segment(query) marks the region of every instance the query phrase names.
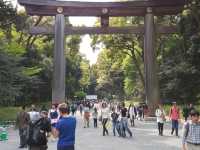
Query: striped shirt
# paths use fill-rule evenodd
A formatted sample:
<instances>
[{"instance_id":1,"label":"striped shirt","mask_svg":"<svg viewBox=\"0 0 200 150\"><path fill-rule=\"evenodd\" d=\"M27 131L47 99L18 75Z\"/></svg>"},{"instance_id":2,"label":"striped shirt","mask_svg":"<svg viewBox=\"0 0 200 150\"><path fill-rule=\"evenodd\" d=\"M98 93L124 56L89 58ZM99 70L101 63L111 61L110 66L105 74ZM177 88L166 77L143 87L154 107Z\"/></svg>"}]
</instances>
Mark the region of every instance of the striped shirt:
<instances>
[{"instance_id":1,"label":"striped shirt","mask_svg":"<svg viewBox=\"0 0 200 150\"><path fill-rule=\"evenodd\" d=\"M183 137L183 144L188 143L192 144L196 144L200 145L200 122L195 124L196 123L188 122L187 123L186 122L184 126Z\"/></svg>"}]
</instances>

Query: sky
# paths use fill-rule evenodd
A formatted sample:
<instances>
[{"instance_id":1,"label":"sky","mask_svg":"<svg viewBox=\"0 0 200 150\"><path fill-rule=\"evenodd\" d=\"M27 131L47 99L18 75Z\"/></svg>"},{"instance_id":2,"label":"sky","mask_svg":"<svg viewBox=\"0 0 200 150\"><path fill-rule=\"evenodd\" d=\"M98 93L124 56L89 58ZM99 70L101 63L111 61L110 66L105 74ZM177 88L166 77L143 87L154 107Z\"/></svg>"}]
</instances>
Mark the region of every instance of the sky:
<instances>
[{"instance_id":1,"label":"sky","mask_svg":"<svg viewBox=\"0 0 200 150\"><path fill-rule=\"evenodd\" d=\"M101 50L99 50L93 51L90 45L91 41L90 37L89 35L86 35L82 36L82 42L81 42L79 51L86 56L86 58L90 61L90 65L95 64L97 60L98 54L99 54ZM93 26L96 20L96 18L94 17L69 17L69 19L72 25L77 26L82 26L80 25L89 26ZM81 1L96 2L94 1L98 2L115 1L117 0L68 0L71 1ZM10 0L13 2L14 6L16 6L17 2L17 0ZM56 0L59 1L67 1L65 0Z\"/></svg>"}]
</instances>

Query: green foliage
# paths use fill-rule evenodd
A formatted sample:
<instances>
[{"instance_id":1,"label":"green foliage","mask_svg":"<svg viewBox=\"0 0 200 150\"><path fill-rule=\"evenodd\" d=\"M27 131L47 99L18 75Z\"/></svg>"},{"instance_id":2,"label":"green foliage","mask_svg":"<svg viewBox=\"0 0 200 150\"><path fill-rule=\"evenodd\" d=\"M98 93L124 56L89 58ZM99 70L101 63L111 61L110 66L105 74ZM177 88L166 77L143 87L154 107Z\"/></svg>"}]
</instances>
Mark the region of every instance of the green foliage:
<instances>
[{"instance_id":1,"label":"green foliage","mask_svg":"<svg viewBox=\"0 0 200 150\"><path fill-rule=\"evenodd\" d=\"M81 58L79 54L74 52L69 51L69 55L66 56L66 95L68 99L73 99L74 95L75 92L80 90L80 85L79 81L81 78L81 72L82 74L80 66Z\"/></svg>"},{"instance_id":2,"label":"green foliage","mask_svg":"<svg viewBox=\"0 0 200 150\"><path fill-rule=\"evenodd\" d=\"M163 98L173 98L186 103L191 102L196 102L199 100L200 86L200 78L199 80L200 72L200 43L200 17L199 1L196 1L196 3L192 2L183 13L179 18L179 24L180 36L175 35L170 37L165 43L167 48L165 48L162 54L162 61L160 65L160 77L161 93Z\"/></svg>"},{"instance_id":3,"label":"green foliage","mask_svg":"<svg viewBox=\"0 0 200 150\"><path fill-rule=\"evenodd\" d=\"M36 103L43 102L51 100L51 88L53 65L53 55L54 43L53 36L37 36L29 35L28 31L31 26L43 25L47 27L51 26L53 22L53 17L40 17L34 16L32 17L28 16L22 11L18 12L13 8L11 4L7 1L0 0L0 68L0 105L16 105ZM86 84L80 85L79 79L81 79L82 73L86 73L80 69L80 63L82 59L79 53L79 44L81 41L80 36L69 36L66 40L66 89L67 97L72 97L76 91L80 91L81 88L85 88Z\"/></svg>"},{"instance_id":4,"label":"green foliage","mask_svg":"<svg viewBox=\"0 0 200 150\"><path fill-rule=\"evenodd\" d=\"M97 63L95 67L96 71L97 84L96 89L97 94L98 94L100 97L105 98L103 97L112 98L114 94L118 99L122 99L123 95L124 95L123 86L123 79L124 81L123 71L121 67L121 63L119 59L117 61L116 57L110 57L111 52L108 50L103 50L100 54L98 58Z\"/></svg>"},{"instance_id":5,"label":"green foliage","mask_svg":"<svg viewBox=\"0 0 200 150\"><path fill-rule=\"evenodd\" d=\"M123 35L117 34L119 35L111 35L93 36L93 47L97 46L101 43L105 49L99 56L97 64L97 83L98 83L97 87L97 91L105 93L102 95L117 95L121 99L125 92L129 96L133 96L134 89L140 89L141 94L144 89L143 63L143 51L141 47L142 41L141 43L142 38L141 36L131 35ZM136 24L139 24L143 22L141 18L137 17L129 17L125 18L112 18L109 24L116 26L128 26Z\"/></svg>"},{"instance_id":6,"label":"green foliage","mask_svg":"<svg viewBox=\"0 0 200 150\"><path fill-rule=\"evenodd\" d=\"M81 91L77 91L76 93L75 91L75 97L79 100L83 100L85 98L87 94L85 92Z\"/></svg>"},{"instance_id":7,"label":"green foliage","mask_svg":"<svg viewBox=\"0 0 200 150\"><path fill-rule=\"evenodd\" d=\"M20 67L19 66L19 59L17 58L6 54L0 50L0 104L7 105L13 104L13 102L15 102L16 97L20 96L21 94L22 85L21 80L22 82L24 77L21 73L22 68Z\"/></svg>"},{"instance_id":8,"label":"green foliage","mask_svg":"<svg viewBox=\"0 0 200 150\"><path fill-rule=\"evenodd\" d=\"M18 107L0 107L0 121L9 121L7 120L11 121L15 121L16 120L16 116L19 111L20 111L20 108Z\"/></svg>"},{"instance_id":9,"label":"green foliage","mask_svg":"<svg viewBox=\"0 0 200 150\"><path fill-rule=\"evenodd\" d=\"M90 68L89 61L85 60L82 60L81 64L80 62L80 67L82 72L82 76L80 80L80 83L82 87L86 87L89 86L90 82Z\"/></svg>"},{"instance_id":10,"label":"green foliage","mask_svg":"<svg viewBox=\"0 0 200 150\"><path fill-rule=\"evenodd\" d=\"M2 28L7 32L9 31L12 25L12 24L15 20L16 15L16 11L13 7L11 3L12 2L1 0L0 1L0 28Z\"/></svg>"}]
</instances>

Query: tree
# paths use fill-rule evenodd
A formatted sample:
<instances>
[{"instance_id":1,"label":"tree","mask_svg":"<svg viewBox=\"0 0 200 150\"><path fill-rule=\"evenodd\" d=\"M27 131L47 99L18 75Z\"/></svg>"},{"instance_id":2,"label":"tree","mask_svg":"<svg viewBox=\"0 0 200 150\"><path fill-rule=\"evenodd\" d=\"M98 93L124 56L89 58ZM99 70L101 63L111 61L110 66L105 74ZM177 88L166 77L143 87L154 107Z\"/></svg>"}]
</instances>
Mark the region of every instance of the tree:
<instances>
[{"instance_id":1,"label":"tree","mask_svg":"<svg viewBox=\"0 0 200 150\"><path fill-rule=\"evenodd\" d=\"M140 87L140 91L143 92L144 90L144 75L143 55L143 49L140 47L143 47L143 38L142 36L132 35L123 35L117 34L119 35L110 35L94 36L93 39L93 43L92 43L94 47L100 45L98 44L102 44L107 51L108 49L110 58L113 60L113 67L115 64L119 64L117 69L124 73L120 73L123 80L121 84L118 85L123 85L124 89L121 89L121 92L125 90L127 95L132 95L134 90L136 87ZM142 21L140 17L129 17L125 18L112 18L110 24L116 26L125 26L138 24L142 24L143 21ZM133 75L132 77L130 76L123 75L126 74ZM124 66L128 65L129 64L129 68ZM131 65L132 68L130 68ZM130 70L125 70L128 69Z\"/></svg>"},{"instance_id":2,"label":"tree","mask_svg":"<svg viewBox=\"0 0 200 150\"><path fill-rule=\"evenodd\" d=\"M19 66L19 59L15 57L7 55L6 53L2 52L1 48L0 51L0 105L7 105L7 106L12 104L15 103L15 99L21 95L22 95L21 90L23 86L23 82L22 84L24 78L23 74L21 72L22 68L20 67Z\"/></svg>"},{"instance_id":3,"label":"tree","mask_svg":"<svg viewBox=\"0 0 200 150\"><path fill-rule=\"evenodd\" d=\"M167 39L165 43L166 46L164 50L164 56L162 57L162 61L160 65L160 73L161 93L163 98L174 98L182 102L192 102L190 101L196 102L199 100L200 86L199 87L200 82L199 78L200 72L200 65L199 61L200 55L200 50L199 52L200 46L199 42L200 40L200 20L199 1L192 1L188 5L187 9L183 11L183 12L180 16L176 17L176 21L179 22L179 27L180 35L174 35Z\"/></svg>"}]
</instances>

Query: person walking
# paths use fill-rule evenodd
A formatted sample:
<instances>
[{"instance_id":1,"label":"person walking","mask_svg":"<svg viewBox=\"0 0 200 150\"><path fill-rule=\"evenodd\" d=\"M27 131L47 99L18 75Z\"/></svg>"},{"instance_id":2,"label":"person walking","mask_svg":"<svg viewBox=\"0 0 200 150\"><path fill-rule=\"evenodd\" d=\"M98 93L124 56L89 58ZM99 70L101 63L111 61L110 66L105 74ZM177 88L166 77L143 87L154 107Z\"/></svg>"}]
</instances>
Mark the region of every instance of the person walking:
<instances>
[{"instance_id":1,"label":"person walking","mask_svg":"<svg viewBox=\"0 0 200 150\"><path fill-rule=\"evenodd\" d=\"M173 106L171 107L169 116L172 121L172 128L171 135L173 135L174 131L176 132L176 136L179 137L178 132L179 125L180 111L176 104L176 102L173 102Z\"/></svg>"},{"instance_id":2,"label":"person walking","mask_svg":"<svg viewBox=\"0 0 200 150\"><path fill-rule=\"evenodd\" d=\"M70 109L72 113L73 116L76 115L77 105L74 103L72 103Z\"/></svg>"},{"instance_id":3,"label":"person walking","mask_svg":"<svg viewBox=\"0 0 200 150\"><path fill-rule=\"evenodd\" d=\"M159 135L162 136L163 136L163 130L165 118L165 112L162 106L160 104L156 110L155 115L157 118L158 127Z\"/></svg>"},{"instance_id":4,"label":"person walking","mask_svg":"<svg viewBox=\"0 0 200 150\"><path fill-rule=\"evenodd\" d=\"M92 115L94 124L94 128L97 128L97 124L98 112L96 107L95 107L93 112Z\"/></svg>"},{"instance_id":5,"label":"person walking","mask_svg":"<svg viewBox=\"0 0 200 150\"><path fill-rule=\"evenodd\" d=\"M82 116L83 108L83 106L82 102L79 106L80 115Z\"/></svg>"},{"instance_id":6,"label":"person walking","mask_svg":"<svg viewBox=\"0 0 200 150\"><path fill-rule=\"evenodd\" d=\"M190 106L186 105L183 107L182 114L183 115L185 122L186 122L189 116L190 113L189 110L190 112L189 107Z\"/></svg>"},{"instance_id":7,"label":"person walking","mask_svg":"<svg viewBox=\"0 0 200 150\"><path fill-rule=\"evenodd\" d=\"M128 108L130 119L131 127L134 127L135 126L135 122L134 121L137 115L137 111L135 106L132 104L130 104L129 109Z\"/></svg>"},{"instance_id":8,"label":"person walking","mask_svg":"<svg viewBox=\"0 0 200 150\"><path fill-rule=\"evenodd\" d=\"M86 105L85 103L84 110L84 128L89 128L89 127L90 121L89 123L90 119L90 107L88 102Z\"/></svg>"},{"instance_id":9,"label":"person walking","mask_svg":"<svg viewBox=\"0 0 200 150\"><path fill-rule=\"evenodd\" d=\"M137 108L138 120L142 121L143 108L140 104Z\"/></svg>"},{"instance_id":10,"label":"person walking","mask_svg":"<svg viewBox=\"0 0 200 150\"><path fill-rule=\"evenodd\" d=\"M184 124L183 133L183 150L200 150L200 127L199 112L194 110L193 109L190 113L191 121L187 122Z\"/></svg>"},{"instance_id":11,"label":"person walking","mask_svg":"<svg viewBox=\"0 0 200 150\"><path fill-rule=\"evenodd\" d=\"M51 127L52 129L55 128L56 124L58 121L59 117L59 113L57 109L57 105L55 104L53 104L51 109L49 110L48 115L49 120L50 118L51 123ZM53 141L57 140L51 135L50 139Z\"/></svg>"},{"instance_id":12,"label":"person walking","mask_svg":"<svg viewBox=\"0 0 200 150\"><path fill-rule=\"evenodd\" d=\"M55 126L58 120L59 116L59 114L57 110L57 106L54 104L53 104L51 109L49 110L48 117L50 118L51 122L52 129L53 128L55 128Z\"/></svg>"},{"instance_id":13,"label":"person walking","mask_svg":"<svg viewBox=\"0 0 200 150\"><path fill-rule=\"evenodd\" d=\"M115 137L116 133L115 131L117 128L118 123L117 125L118 122L118 119L119 115L115 112L115 108L113 106L111 116L112 120L113 134ZM120 135L119 132L118 134Z\"/></svg>"},{"instance_id":14,"label":"person walking","mask_svg":"<svg viewBox=\"0 0 200 150\"><path fill-rule=\"evenodd\" d=\"M103 131L103 135L104 137L106 133L107 136L109 134L107 129L106 126L110 115L109 114L109 108L108 108L106 103L104 103L106 102L102 103L101 115L102 121Z\"/></svg>"},{"instance_id":15,"label":"person walking","mask_svg":"<svg viewBox=\"0 0 200 150\"><path fill-rule=\"evenodd\" d=\"M69 116L70 110L68 110L68 108L67 104L63 103L59 105L59 112L61 117L56 125L57 126L53 129L53 133L54 137L58 137L57 150L73 150L75 149L74 144L75 146L75 138L76 122L76 118L72 116Z\"/></svg>"},{"instance_id":16,"label":"person walking","mask_svg":"<svg viewBox=\"0 0 200 150\"><path fill-rule=\"evenodd\" d=\"M16 126L18 127L19 131L20 140L20 144L19 148L23 148L27 147L27 140L28 128L30 121L30 117L28 113L26 112L25 107L26 106L22 106L22 110L18 113L16 121Z\"/></svg>"},{"instance_id":17,"label":"person walking","mask_svg":"<svg viewBox=\"0 0 200 150\"><path fill-rule=\"evenodd\" d=\"M125 107L125 103L122 103L121 115L122 129L121 133L123 137L126 137L126 130L129 134L131 138L132 137L132 133L128 126L127 110L127 108Z\"/></svg>"},{"instance_id":18,"label":"person walking","mask_svg":"<svg viewBox=\"0 0 200 150\"><path fill-rule=\"evenodd\" d=\"M28 145L28 150L46 150L48 149L47 142L48 142L47 137L51 131L51 125L50 121L48 117L48 112L46 111L41 111L40 115L40 119L35 121L33 124L32 122L29 128Z\"/></svg>"}]
</instances>

